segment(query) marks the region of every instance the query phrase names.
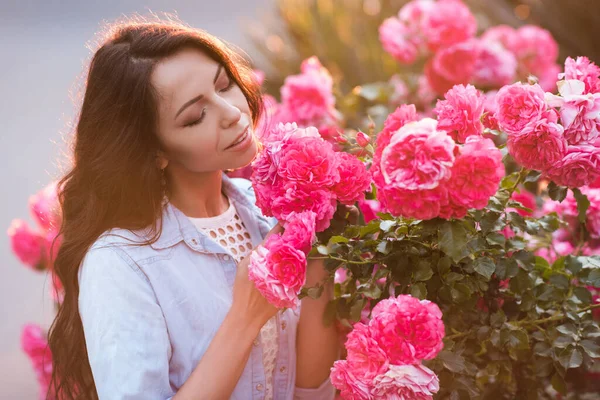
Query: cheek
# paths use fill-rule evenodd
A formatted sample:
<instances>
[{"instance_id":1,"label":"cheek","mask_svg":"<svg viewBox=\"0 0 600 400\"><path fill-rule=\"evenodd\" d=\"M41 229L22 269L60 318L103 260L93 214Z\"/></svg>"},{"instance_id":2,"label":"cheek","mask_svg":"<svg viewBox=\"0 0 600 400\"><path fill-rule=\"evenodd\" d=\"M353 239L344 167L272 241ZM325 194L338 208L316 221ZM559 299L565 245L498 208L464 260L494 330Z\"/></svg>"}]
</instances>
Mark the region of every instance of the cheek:
<instances>
[{"instance_id":1,"label":"cheek","mask_svg":"<svg viewBox=\"0 0 600 400\"><path fill-rule=\"evenodd\" d=\"M201 127L197 127L185 128L190 131L184 133L175 140L168 144L168 154L171 161L182 166L188 170L199 171L210 169L218 159L220 155L218 148L218 136L214 133L215 129L209 127L203 123Z\"/></svg>"}]
</instances>

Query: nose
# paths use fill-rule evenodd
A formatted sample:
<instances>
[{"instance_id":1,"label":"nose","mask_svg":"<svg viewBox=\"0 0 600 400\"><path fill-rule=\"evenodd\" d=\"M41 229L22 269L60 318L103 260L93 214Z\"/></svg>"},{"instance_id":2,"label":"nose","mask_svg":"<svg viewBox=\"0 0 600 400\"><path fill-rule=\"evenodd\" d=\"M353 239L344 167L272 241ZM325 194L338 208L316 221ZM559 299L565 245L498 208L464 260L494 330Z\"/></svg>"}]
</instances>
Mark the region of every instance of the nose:
<instances>
[{"instance_id":1,"label":"nose","mask_svg":"<svg viewBox=\"0 0 600 400\"><path fill-rule=\"evenodd\" d=\"M221 128L226 129L237 124L242 117L242 113L239 108L227 101L223 100L222 103L222 111Z\"/></svg>"}]
</instances>

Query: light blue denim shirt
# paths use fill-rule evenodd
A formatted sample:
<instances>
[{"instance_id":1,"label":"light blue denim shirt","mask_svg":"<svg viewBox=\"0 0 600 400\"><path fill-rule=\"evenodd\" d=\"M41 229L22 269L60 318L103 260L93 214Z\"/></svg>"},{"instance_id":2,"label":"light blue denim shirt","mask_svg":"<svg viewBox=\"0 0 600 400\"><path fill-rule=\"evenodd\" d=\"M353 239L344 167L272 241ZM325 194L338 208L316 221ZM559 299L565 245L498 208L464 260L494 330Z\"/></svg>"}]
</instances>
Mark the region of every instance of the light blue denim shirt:
<instances>
[{"instance_id":1,"label":"light blue denim shirt","mask_svg":"<svg viewBox=\"0 0 600 400\"><path fill-rule=\"evenodd\" d=\"M122 229L113 229L102 234L86 254L79 272L79 305L89 360L100 400L118 400L133 399L156 400L170 399L188 378L204 354L232 305L232 291L237 265L230 253L196 228L182 212L168 202L164 205L162 234L153 245L133 246L127 245L147 238L145 231L134 232ZM334 389L328 379L317 389L301 389L295 387L296 363L296 332L300 308L296 311L288 310L278 313L279 347L273 381L274 400L301 399L330 400L334 398ZM234 204L250 235L254 246L258 245L275 223L264 217L255 205L255 198L249 180L223 176L223 191ZM234 400L263 399L265 391L265 375L262 362L262 343L255 339L249 360L230 398Z\"/></svg>"}]
</instances>

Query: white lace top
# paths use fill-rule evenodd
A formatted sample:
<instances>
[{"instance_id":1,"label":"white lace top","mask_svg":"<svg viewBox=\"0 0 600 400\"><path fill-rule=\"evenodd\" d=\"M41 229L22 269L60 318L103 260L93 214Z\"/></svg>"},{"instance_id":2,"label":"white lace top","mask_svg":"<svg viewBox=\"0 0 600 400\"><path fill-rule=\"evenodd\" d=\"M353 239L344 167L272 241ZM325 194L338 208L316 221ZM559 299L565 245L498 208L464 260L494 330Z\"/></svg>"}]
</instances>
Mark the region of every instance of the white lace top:
<instances>
[{"instance_id":1,"label":"white lace top","mask_svg":"<svg viewBox=\"0 0 600 400\"><path fill-rule=\"evenodd\" d=\"M233 258L238 262L248 255L252 250L250 235L247 231L232 202L229 207L223 214L214 217L206 218L189 218L197 228L218 243L224 248L229 251ZM263 326L259 334L263 347L263 361L266 383L264 400L273 400L273 376L278 347L278 332L277 328L276 317L273 317Z\"/></svg>"}]
</instances>

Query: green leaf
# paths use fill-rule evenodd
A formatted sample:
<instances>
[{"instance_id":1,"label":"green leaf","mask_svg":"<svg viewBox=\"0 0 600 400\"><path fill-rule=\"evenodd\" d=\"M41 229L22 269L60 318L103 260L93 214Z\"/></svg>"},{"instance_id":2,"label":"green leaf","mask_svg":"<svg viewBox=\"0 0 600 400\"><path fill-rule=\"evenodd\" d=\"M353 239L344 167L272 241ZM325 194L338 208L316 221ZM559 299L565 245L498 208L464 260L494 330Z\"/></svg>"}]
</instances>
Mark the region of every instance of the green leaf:
<instances>
[{"instance_id":1,"label":"green leaf","mask_svg":"<svg viewBox=\"0 0 600 400\"><path fill-rule=\"evenodd\" d=\"M579 342L580 345L586 353L586 354L592 358L600 358L600 347L596 342L591 340L586 339Z\"/></svg>"},{"instance_id":2,"label":"green leaf","mask_svg":"<svg viewBox=\"0 0 600 400\"><path fill-rule=\"evenodd\" d=\"M396 225L396 221L394 220L387 220L385 221L381 221L379 226L381 230L382 230L385 232L389 231L392 227Z\"/></svg>"},{"instance_id":3,"label":"green leaf","mask_svg":"<svg viewBox=\"0 0 600 400\"><path fill-rule=\"evenodd\" d=\"M519 179L520 175L519 171L510 174L504 177L501 182L501 187L508 190L512 189Z\"/></svg>"},{"instance_id":4,"label":"green leaf","mask_svg":"<svg viewBox=\"0 0 600 400\"><path fill-rule=\"evenodd\" d=\"M514 330L504 329L501 332L501 341L509 348L515 350L524 350L529 349L529 338L527 332L523 329L519 328Z\"/></svg>"},{"instance_id":5,"label":"green leaf","mask_svg":"<svg viewBox=\"0 0 600 400\"><path fill-rule=\"evenodd\" d=\"M376 248L377 252L384 254L388 254L389 252L389 243L386 239L378 244Z\"/></svg>"},{"instance_id":6,"label":"green leaf","mask_svg":"<svg viewBox=\"0 0 600 400\"><path fill-rule=\"evenodd\" d=\"M581 349L577 347L573 346L569 346L560 353L558 361L565 369L577 368L582 365L583 359L583 353Z\"/></svg>"},{"instance_id":7,"label":"green leaf","mask_svg":"<svg viewBox=\"0 0 600 400\"><path fill-rule=\"evenodd\" d=\"M588 209L590 205L590 202L587 196L581 192L579 188L574 188L572 191L577 202L578 214L578 219L580 223L585 223L586 219L586 214Z\"/></svg>"},{"instance_id":8,"label":"green leaf","mask_svg":"<svg viewBox=\"0 0 600 400\"><path fill-rule=\"evenodd\" d=\"M551 379L551 384L553 388L553 389L562 394L566 394L567 392L567 387L565 382L563 378L557 373L555 373Z\"/></svg>"},{"instance_id":9,"label":"green leaf","mask_svg":"<svg viewBox=\"0 0 600 400\"><path fill-rule=\"evenodd\" d=\"M446 368L452 372L457 373L461 373L465 368L465 361L462 356L452 352L444 350L439 353L437 357L438 360L441 360L445 368Z\"/></svg>"},{"instance_id":10,"label":"green leaf","mask_svg":"<svg viewBox=\"0 0 600 400\"><path fill-rule=\"evenodd\" d=\"M430 279L433 275L433 271L430 265L429 260L421 260L418 265L416 270L413 274L413 279L416 281L426 281Z\"/></svg>"},{"instance_id":11,"label":"green leaf","mask_svg":"<svg viewBox=\"0 0 600 400\"><path fill-rule=\"evenodd\" d=\"M487 233L493 229L501 214L500 212L487 212L483 218L481 219L480 224L483 233Z\"/></svg>"},{"instance_id":12,"label":"green leaf","mask_svg":"<svg viewBox=\"0 0 600 400\"><path fill-rule=\"evenodd\" d=\"M540 176L541 176L541 172L532 170L531 172L530 170L525 179L525 182L536 182L538 181Z\"/></svg>"},{"instance_id":13,"label":"green leaf","mask_svg":"<svg viewBox=\"0 0 600 400\"><path fill-rule=\"evenodd\" d=\"M505 246L506 241L506 237L503 235L497 232L490 232L486 237L487 242L491 245L497 245L503 247Z\"/></svg>"},{"instance_id":14,"label":"green leaf","mask_svg":"<svg viewBox=\"0 0 600 400\"><path fill-rule=\"evenodd\" d=\"M422 300L426 299L427 295L427 290L426 286L423 282L419 282L412 285L411 284L410 290L410 294L414 297L420 299L418 300Z\"/></svg>"},{"instance_id":15,"label":"green leaf","mask_svg":"<svg viewBox=\"0 0 600 400\"><path fill-rule=\"evenodd\" d=\"M349 239L343 236L333 236L329 239L329 243L331 244L340 243L345 243L349 242Z\"/></svg>"},{"instance_id":16,"label":"green leaf","mask_svg":"<svg viewBox=\"0 0 600 400\"><path fill-rule=\"evenodd\" d=\"M449 257L444 256L439 259L438 264L438 271L440 275L443 275L450 270L452 262Z\"/></svg>"},{"instance_id":17,"label":"green leaf","mask_svg":"<svg viewBox=\"0 0 600 400\"><path fill-rule=\"evenodd\" d=\"M473 264L474 270L484 277L489 280L494 272L495 272L496 266L494 262L495 261L488 257L480 257L475 259Z\"/></svg>"},{"instance_id":18,"label":"green leaf","mask_svg":"<svg viewBox=\"0 0 600 400\"><path fill-rule=\"evenodd\" d=\"M499 279L504 279L511 278L517 275L518 271L519 271L519 267L517 263L513 258L509 259L503 258L498 260L495 272Z\"/></svg>"},{"instance_id":19,"label":"green leaf","mask_svg":"<svg viewBox=\"0 0 600 400\"><path fill-rule=\"evenodd\" d=\"M447 221L440 225L438 234L439 246L441 250L451 258L454 262L458 262L468 254L466 246L467 240L467 232L464 225L460 222L456 221Z\"/></svg>"},{"instance_id":20,"label":"green leaf","mask_svg":"<svg viewBox=\"0 0 600 400\"><path fill-rule=\"evenodd\" d=\"M567 194L568 189L569 188L556 185L554 182L550 182L550 183L547 188L548 190L549 196L551 199L556 201L561 202L565 199Z\"/></svg>"},{"instance_id":21,"label":"green leaf","mask_svg":"<svg viewBox=\"0 0 600 400\"><path fill-rule=\"evenodd\" d=\"M317 250L320 254L324 255L328 255L329 253L329 249L324 245L319 245L317 248Z\"/></svg>"}]
</instances>

